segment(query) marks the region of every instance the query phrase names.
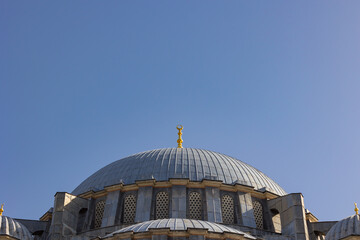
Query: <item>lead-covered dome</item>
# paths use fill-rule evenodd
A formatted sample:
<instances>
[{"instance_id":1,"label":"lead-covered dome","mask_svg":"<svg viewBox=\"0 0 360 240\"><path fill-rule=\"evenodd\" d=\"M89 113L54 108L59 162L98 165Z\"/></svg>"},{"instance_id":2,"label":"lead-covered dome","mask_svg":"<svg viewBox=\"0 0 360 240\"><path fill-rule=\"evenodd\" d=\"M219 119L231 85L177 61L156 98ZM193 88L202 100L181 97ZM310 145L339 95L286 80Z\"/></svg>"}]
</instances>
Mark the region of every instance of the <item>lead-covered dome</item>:
<instances>
[{"instance_id":1,"label":"lead-covered dome","mask_svg":"<svg viewBox=\"0 0 360 240\"><path fill-rule=\"evenodd\" d=\"M209 232L214 233L222 234L223 233L231 233L240 235L247 239L257 239L249 234L243 232L239 230L220 224L206 221L190 219L172 218L168 219L162 219L152 220L140 223L123 228L112 233L104 237L107 238L119 234L128 232L141 233L147 232L156 229L168 229L171 231L185 231L189 229L206 230Z\"/></svg>"},{"instance_id":2,"label":"lead-covered dome","mask_svg":"<svg viewBox=\"0 0 360 240\"><path fill-rule=\"evenodd\" d=\"M33 238L31 234L25 226L17 221L12 219L12 218L4 216L0 216L0 235L10 236L17 239L26 240L32 240Z\"/></svg>"},{"instance_id":3,"label":"lead-covered dome","mask_svg":"<svg viewBox=\"0 0 360 240\"><path fill-rule=\"evenodd\" d=\"M358 214L355 214L336 223L329 231L326 235L325 239L328 240L336 240L345 238L351 236L360 236L360 219Z\"/></svg>"},{"instance_id":4,"label":"lead-covered dome","mask_svg":"<svg viewBox=\"0 0 360 240\"><path fill-rule=\"evenodd\" d=\"M233 184L237 183L254 187L256 189L266 188L266 190L281 196L287 193L275 182L263 173L251 166L241 161L226 155L207 150L188 148L167 148L153 150L135 154L112 163L99 170L82 182L71 194L77 195L91 190L95 191L102 190L104 187L121 183L126 184L133 184L137 180L143 180L154 179L158 181L166 181L172 178L184 178L193 181L202 181L203 179L216 180L220 180L227 184Z\"/></svg>"}]
</instances>

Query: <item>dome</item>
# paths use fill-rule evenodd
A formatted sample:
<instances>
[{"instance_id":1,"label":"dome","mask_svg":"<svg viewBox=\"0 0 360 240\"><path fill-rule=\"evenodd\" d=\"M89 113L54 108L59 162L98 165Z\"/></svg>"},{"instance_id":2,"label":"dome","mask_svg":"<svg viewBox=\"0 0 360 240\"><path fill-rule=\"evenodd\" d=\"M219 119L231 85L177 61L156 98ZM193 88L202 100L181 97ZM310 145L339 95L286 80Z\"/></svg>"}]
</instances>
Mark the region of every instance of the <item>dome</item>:
<instances>
[{"instance_id":1,"label":"dome","mask_svg":"<svg viewBox=\"0 0 360 240\"><path fill-rule=\"evenodd\" d=\"M227 184L233 184L237 183L254 187L256 189L266 188L266 190L281 196L287 193L275 182L260 171L249 165L241 161L226 155L206 150L190 148L165 148L138 153L114 162L97 171L80 184L71 194L77 195L91 190L95 191L102 190L104 187L121 183L126 184L133 184L137 180L143 180L154 179L158 181L166 181L172 178L185 178L191 181L202 181L203 179L216 180L220 180Z\"/></svg>"},{"instance_id":2,"label":"dome","mask_svg":"<svg viewBox=\"0 0 360 240\"><path fill-rule=\"evenodd\" d=\"M110 237L116 234L128 232L140 233L141 232L147 232L151 229L163 229L167 228L171 231L185 231L188 229L205 229L209 232L216 233L232 233L242 235L246 238L251 239L256 239L256 238L239 230L216 223L199 220L188 219L174 218L169 219L161 219L148 221L126 227L114 232L110 234L105 237Z\"/></svg>"},{"instance_id":3,"label":"dome","mask_svg":"<svg viewBox=\"0 0 360 240\"><path fill-rule=\"evenodd\" d=\"M336 223L329 231L326 235L325 239L328 240L336 240L355 235L360 235L360 222L359 215L355 214Z\"/></svg>"},{"instance_id":4,"label":"dome","mask_svg":"<svg viewBox=\"0 0 360 240\"><path fill-rule=\"evenodd\" d=\"M12 219L12 218L4 216L0 216L0 236L2 235L6 235L19 239L24 240L28 240L33 239L32 235L31 234L26 227L17 221Z\"/></svg>"}]
</instances>

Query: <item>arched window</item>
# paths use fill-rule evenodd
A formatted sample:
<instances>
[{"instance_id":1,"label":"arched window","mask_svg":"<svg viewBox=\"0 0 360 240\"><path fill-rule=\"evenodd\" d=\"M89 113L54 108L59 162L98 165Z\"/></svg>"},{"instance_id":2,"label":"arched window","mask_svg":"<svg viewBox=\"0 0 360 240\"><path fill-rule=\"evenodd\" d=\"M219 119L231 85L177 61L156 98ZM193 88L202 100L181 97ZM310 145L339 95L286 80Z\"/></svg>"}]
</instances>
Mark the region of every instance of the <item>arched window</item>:
<instances>
[{"instance_id":1,"label":"arched window","mask_svg":"<svg viewBox=\"0 0 360 240\"><path fill-rule=\"evenodd\" d=\"M85 223L86 214L87 212L87 208L82 208L79 212L77 226L77 231L78 233L82 231L84 223Z\"/></svg>"},{"instance_id":2,"label":"arched window","mask_svg":"<svg viewBox=\"0 0 360 240\"><path fill-rule=\"evenodd\" d=\"M123 219L123 223L133 223L135 222L136 206L136 199L135 195L131 194L125 197L124 202Z\"/></svg>"},{"instance_id":3,"label":"arched window","mask_svg":"<svg viewBox=\"0 0 360 240\"><path fill-rule=\"evenodd\" d=\"M155 219L162 219L169 218L169 196L167 192L158 192L156 196L155 215Z\"/></svg>"},{"instance_id":4,"label":"arched window","mask_svg":"<svg viewBox=\"0 0 360 240\"><path fill-rule=\"evenodd\" d=\"M94 227L97 228L101 227L102 221L105 205L105 201L101 200L103 201L100 201L96 203L95 214L95 222Z\"/></svg>"},{"instance_id":5,"label":"arched window","mask_svg":"<svg viewBox=\"0 0 360 240\"><path fill-rule=\"evenodd\" d=\"M257 201L254 201L253 204L254 215L257 228L259 229L263 229L263 208L261 204Z\"/></svg>"},{"instance_id":6,"label":"arched window","mask_svg":"<svg viewBox=\"0 0 360 240\"><path fill-rule=\"evenodd\" d=\"M273 224L275 232L277 233L281 233L282 230L281 225L281 220L279 212L277 209L271 209L272 219Z\"/></svg>"},{"instance_id":7,"label":"arched window","mask_svg":"<svg viewBox=\"0 0 360 240\"><path fill-rule=\"evenodd\" d=\"M200 193L196 192L190 192L189 197L189 218L192 219L196 219L201 220L202 218L202 201Z\"/></svg>"},{"instance_id":8,"label":"arched window","mask_svg":"<svg viewBox=\"0 0 360 240\"><path fill-rule=\"evenodd\" d=\"M223 223L228 224L234 224L234 201L232 197L228 195L223 195L221 200L222 216Z\"/></svg>"}]
</instances>

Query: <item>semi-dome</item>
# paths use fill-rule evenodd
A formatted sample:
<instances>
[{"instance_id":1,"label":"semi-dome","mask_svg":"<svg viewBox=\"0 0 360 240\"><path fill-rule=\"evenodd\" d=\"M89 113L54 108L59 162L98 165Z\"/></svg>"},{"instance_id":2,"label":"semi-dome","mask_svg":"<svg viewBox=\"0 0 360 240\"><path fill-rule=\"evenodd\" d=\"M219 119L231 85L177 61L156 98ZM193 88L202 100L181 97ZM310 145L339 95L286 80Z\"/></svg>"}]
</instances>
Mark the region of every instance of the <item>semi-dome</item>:
<instances>
[{"instance_id":1,"label":"semi-dome","mask_svg":"<svg viewBox=\"0 0 360 240\"><path fill-rule=\"evenodd\" d=\"M360 236L360 221L359 216L360 215L356 214L337 222L334 226L333 225L326 235L325 239L328 240L337 240L345 238L351 236Z\"/></svg>"},{"instance_id":2,"label":"semi-dome","mask_svg":"<svg viewBox=\"0 0 360 240\"><path fill-rule=\"evenodd\" d=\"M6 236L10 236L17 239L26 240L32 240L33 238L31 234L27 228L22 224L17 221L12 219L12 218L4 216L0 216L0 236L4 235Z\"/></svg>"},{"instance_id":3,"label":"semi-dome","mask_svg":"<svg viewBox=\"0 0 360 240\"><path fill-rule=\"evenodd\" d=\"M168 219L164 219L152 220L133 225L123 228L112 233L104 237L106 238L114 235L128 232L141 233L147 232L153 229L168 229L171 231L185 231L189 229L199 229L206 230L209 232L222 234L223 233L231 233L241 235L248 239L256 239L256 238L248 234L236 229L220 224L206 221L189 219L173 218Z\"/></svg>"},{"instance_id":4,"label":"semi-dome","mask_svg":"<svg viewBox=\"0 0 360 240\"><path fill-rule=\"evenodd\" d=\"M260 171L245 163L232 157L222 154L207 150L188 148L165 148L141 152L119 160L108 165L99 170L82 182L71 194L77 195L91 190L95 191L102 190L104 187L121 183L126 184L133 184L137 180L143 180L154 179L158 181L166 181L172 178L185 178L191 181L201 181L205 179L214 180L219 180L226 184L233 184L237 183L254 187L256 189L266 188L266 190L281 196L287 193L274 181Z\"/></svg>"}]
</instances>

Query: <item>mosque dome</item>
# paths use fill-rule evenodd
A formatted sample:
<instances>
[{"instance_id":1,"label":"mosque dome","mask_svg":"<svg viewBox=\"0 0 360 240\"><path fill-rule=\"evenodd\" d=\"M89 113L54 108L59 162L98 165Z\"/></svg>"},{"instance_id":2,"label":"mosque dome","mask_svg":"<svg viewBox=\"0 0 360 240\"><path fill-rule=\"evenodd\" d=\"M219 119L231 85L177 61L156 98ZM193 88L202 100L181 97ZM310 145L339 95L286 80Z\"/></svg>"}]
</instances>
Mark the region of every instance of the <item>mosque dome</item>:
<instances>
[{"instance_id":1,"label":"mosque dome","mask_svg":"<svg viewBox=\"0 0 360 240\"><path fill-rule=\"evenodd\" d=\"M351 236L360 236L360 219L358 214L355 214L338 222L333 226L331 228L326 235L325 239L328 240L336 240L345 238Z\"/></svg>"},{"instance_id":2,"label":"mosque dome","mask_svg":"<svg viewBox=\"0 0 360 240\"><path fill-rule=\"evenodd\" d=\"M166 181L172 178L178 178L188 179L191 181L201 181L205 179L221 181L226 184L240 184L253 187L257 190L264 189L280 196L287 194L277 183L260 171L245 163L232 157L219 153L207 150L191 148L165 148L141 152L116 161L102 168L89 177L78 186L71 194L78 195L90 191L98 191L104 189L104 187L122 183L125 185L132 184L139 180L145 180L154 179L157 181Z\"/></svg>"},{"instance_id":3,"label":"mosque dome","mask_svg":"<svg viewBox=\"0 0 360 240\"><path fill-rule=\"evenodd\" d=\"M217 234L230 233L239 235L247 239L256 239L256 238L248 234L236 229L220 224L206 221L190 219L171 218L169 219L162 219L152 220L133 225L123 228L112 233L106 236L105 235L105 239L122 233L126 233L130 232L137 233L143 233L158 229L167 229L170 231L187 231L188 229L205 230L208 232Z\"/></svg>"},{"instance_id":4,"label":"mosque dome","mask_svg":"<svg viewBox=\"0 0 360 240\"><path fill-rule=\"evenodd\" d=\"M17 221L12 219L12 218L4 216L0 216L0 235L10 236L17 239L26 240L32 240L33 238L31 234L27 228L22 224Z\"/></svg>"}]
</instances>

